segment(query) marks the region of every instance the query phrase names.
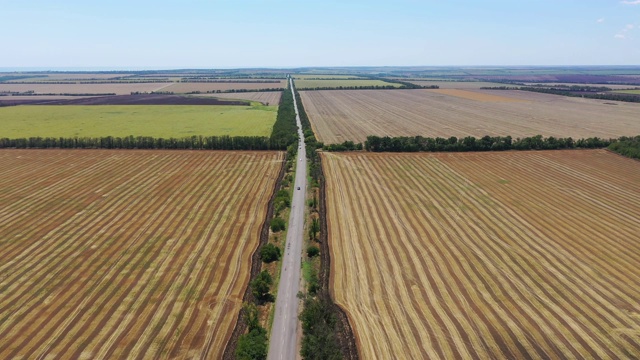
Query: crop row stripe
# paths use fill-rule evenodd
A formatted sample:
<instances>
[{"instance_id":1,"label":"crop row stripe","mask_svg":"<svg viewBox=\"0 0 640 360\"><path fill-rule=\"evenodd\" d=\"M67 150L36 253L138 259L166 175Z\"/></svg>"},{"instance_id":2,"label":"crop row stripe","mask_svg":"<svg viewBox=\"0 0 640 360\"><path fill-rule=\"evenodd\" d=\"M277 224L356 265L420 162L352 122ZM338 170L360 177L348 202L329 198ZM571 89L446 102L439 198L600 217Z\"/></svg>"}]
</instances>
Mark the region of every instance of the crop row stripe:
<instances>
[{"instance_id":1,"label":"crop row stripe","mask_svg":"<svg viewBox=\"0 0 640 360\"><path fill-rule=\"evenodd\" d=\"M535 318L530 318L517 327L522 326L529 327L533 325L541 330L540 326L548 329L539 333L555 334L561 337L566 337L566 343L573 344L572 347L566 347L564 341L558 341L553 337L547 338L554 343L546 343L546 340L539 338L530 343L529 350L524 350L519 346L523 343L526 343L526 339L519 339L519 343L513 344L508 348L511 355L519 354L514 357L519 357L523 355L522 351L526 351L525 354L540 356L548 356L552 354L576 357L605 356L603 357L618 356L625 356L620 347L620 343L612 342L611 336L607 335L600 335L591 333L588 335L582 330L582 326L572 325L573 320L566 318L568 320L560 320L565 318L563 314L571 314L571 316L581 318L581 323L585 324L590 323L590 327L599 328L601 320L606 319L608 324L629 325L633 325L621 319L628 319L628 317L618 312L611 313L611 308L606 306L607 302L596 293L590 292L576 292L576 290L568 290L573 293L572 298L583 299L579 308L584 310L585 304L591 308L587 312L596 314L592 322L591 318L584 317L576 306L558 303L549 296L556 296L560 295L564 303L568 300L563 293L553 292L553 295L544 287L539 288L536 282L532 282L531 275L535 274L536 278L544 279L548 278L545 283L549 284L548 281L552 281L551 285L559 280L566 283L563 286L571 287L572 283L564 281L564 277L558 278L554 276L555 279L549 278L547 273L542 272L538 269L527 259L526 254L523 253L524 257L519 256L513 257L519 252L513 252L514 249L512 245L506 248L502 247L507 244L496 246L504 242L499 239L505 236L509 238L516 239L521 238L520 242L535 240L524 234L528 234L537 232L530 223L516 233L509 235L504 232L501 236L490 229L501 229L513 227L512 221L508 224L503 222L501 214L516 215L502 204L495 202L491 205L501 209L499 213L484 204L477 201L478 195L468 196L462 196L463 204L468 208L477 209L484 209L483 211L475 212L474 216L479 216L478 220L469 224L458 224L456 220L459 216L451 213L454 217L444 214L449 212L446 208L455 208L457 204L450 201L445 193L440 192L439 198L445 200L446 207L440 207L440 217L447 219L447 224L441 224L442 229L450 228L458 234L449 234L451 239L458 238L463 238L471 236L474 238L483 238L483 242L487 243L490 247L481 249L477 248L471 243L462 245L471 247L468 249L473 251L467 255L459 254L455 256L469 259L466 261L461 261L464 267L469 263L474 263L468 256L470 255L477 256L483 252L489 254L487 251L496 251L491 260L483 260L483 263L490 264L498 264L502 263L502 259L507 259L511 262L519 265L511 270L510 281L517 287L510 289L506 289L503 284L496 284L491 286L500 286L504 291L507 291L516 299L520 298L520 305L531 304L528 311L522 311L523 315L526 313L539 314L535 316L540 319L545 319L545 322L530 322ZM380 199L386 197L391 193L388 189L396 187L396 185L387 178L384 174L389 174L389 169L394 168L399 168L403 166L407 166L406 163L396 161L392 164L386 164L390 160L386 160L385 164L381 165L374 161L357 163L353 161L347 166L343 164L349 161L344 159L352 159L358 156L347 157L330 154L325 156L325 159L329 160L328 174L332 175L327 177L332 181L336 181L339 189L346 188L351 190L355 189L359 192L365 193L358 196L361 202L363 199L376 198L367 204L361 204L350 207L345 206L344 213L340 213L339 218L344 219L349 218L354 215L349 213L356 209L375 209L382 204L383 209L391 208L390 213L393 219L392 211L397 214L403 215L393 223L396 227L400 223L402 218L408 218L407 223L413 224L417 219L411 211L404 211L398 204L400 201L395 200L385 204ZM458 192L465 192L469 186L468 180L461 181L460 175L454 175L458 177L452 177L455 171L449 167L445 166L438 166L442 169L433 168L433 164L426 164L424 169L429 169L431 176L441 178L440 182L444 184L453 184L455 190L456 186ZM421 248L414 250L409 247L402 253L409 255L401 255L395 247L386 246L386 250L382 250L372 251L368 256L372 256L380 261L380 257L375 255L382 253L390 255L394 254L393 258L398 258L397 263L407 263L407 256L416 253L428 253L428 248ZM345 251L344 253L355 254L356 263L366 263L358 256L358 252L362 252L369 247L360 245L361 249L354 244L348 249L332 250L336 259L340 258L339 253ZM375 185L380 187L384 186L385 188L375 196L370 193L369 189L375 187L371 184L363 182L362 179L369 179L371 178L378 178L385 184L381 185L376 183ZM492 352L495 356L496 349L493 344L489 345L483 339L480 343L476 342L473 346L474 351L484 351L488 345L492 347ZM465 271L453 270L449 273L450 278L457 278L460 282L462 279L455 274L462 274L467 279L470 270L465 269ZM410 178L413 182L410 186L411 189L419 189L428 192L434 190L433 188L425 189L420 189L423 182L416 179ZM334 276L335 284L337 288L348 288L349 284L342 280L339 275ZM402 229L395 227L394 232L400 234L401 240L400 244L411 243L411 237L405 238ZM364 236L370 229L366 228L357 233L350 234L344 238L356 238ZM463 296L459 297L457 301L463 305L472 292L462 290ZM342 183L340 177L356 178L361 180L356 183ZM411 198L412 194L405 192L406 188L399 187L401 192L400 197L403 199ZM355 173L354 169L368 169L373 166L374 167L378 166L377 171L363 172ZM480 283L489 284L493 281L492 277L483 276L478 282ZM446 267L440 269L443 271L448 268L456 265L456 261L444 261ZM384 223L379 214L372 220L373 224L377 224ZM371 239L366 243L378 243L392 238L380 239L378 235L378 239ZM543 261L554 256L548 252L541 253ZM547 306L551 306L546 310L537 308L541 300ZM511 317L508 311L497 317L505 320ZM390 284L395 284L397 280L383 277L385 283ZM379 265L375 268L368 271L386 271L383 266ZM482 327L484 324L484 319L481 323L475 322L470 325L474 328L478 326ZM413 261L411 266L415 269L421 269L420 264ZM528 224L521 218L516 216L515 220L520 224ZM406 307L399 313L413 311L414 309L410 307ZM536 238L541 235L545 242L549 242L550 238L540 233ZM558 333L557 329L573 329L569 332ZM564 269L574 276L582 277L580 273L576 275L574 271ZM499 274L502 271L498 267L494 267L493 273ZM349 196L345 195L340 195L346 198L340 204L348 203ZM536 289L534 298L527 299L530 295L526 294L534 294L531 289ZM379 354L380 349L375 349L371 348L372 353ZM511 267L505 263L501 267L506 270ZM409 325L413 328L421 328L414 323ZM407 319L413 322L413 317L405 315ZM527 333L527 336L538 336L537 331L531 335ZM384 344L380 344L381 340L374 345L379 346L385 346ZM413 241L413 246L419 246L417 241ZM468 330L464 331L474 334L475 330ZM442 233L439 237L447 237L446 233ZM490 304L492 298L487 298L487 304ZM333 167L337 168L336 173L332 173ZM347 173L346 174L336 175L340 171ZM422 284L429 283L429 280L423 280ZM489 311L498 311L489 306ZM599 301L599 304L594 305L593 300ZM439 231L432 228L427 232ZM493 226L489 225L495 221L499 221ZM406 231L416 231L420 232L420 229L415 229ZM346 309L350 310L352 307L347 304ZM471 303L476 304L479 302L475 299ZM369 284L363 288L373 288ZM362 280L358 279L359 285L362 285ZM478 172L480 168L476 168L472 170ZM360 307L361 302L354 303ZM368 321L366 327L372 326ZM398 349L405 352L407 348ZM338 213L340 209L332 209ZM334 229L333 223L329 231ZM459 230L455 230L459 226L463 226ZM342 242L338 242L339 246L343 246ZM550 310L557 315L551 315ZM546 350L539 347L542 344ZM418 271L419 275L425 271ZM503 338L502 341L507 340L510 338ZM332 243L335 240L332 234ZM346 264L347 268L352 267L348 264ZM372 277L378 276L378 274L373 274ZM331 188L330 195L332 191L337 191ZM455 312L455 307L450 309ZM483 329L478 331L483 334ZM505 249L511 249L505 253ZM393 260L391 265L386 265L393 267ZM393 273L399 273L395 269ZM338 298L342 297L338 292ZM358 332L358 326L356 326L356 332ZM418 166L421 170L423 165ZM355 320L360 317L354 316ZM448 300L445 302L449 303L452 301ZM410 176L407 173L403 176ZM475 188L470 191L477 191ZM560 258L555 261L562 261ZM341 232L344 227L340 227ZM536 251L541 251L538 247ZM368 344L368 346L373 346L373 344ZM396 291L400 291L402 294L402 289ZM519 293L513 293L514 290ZM540 299L535 301L536 297ZM621 324L617 321L623 321ZM402 295L401 298L407 297ZM443 178L441 174L445 174ZM414 223L422 225L418 222ZM584 281L588 281L585 277ZM424 304L420 307L424 308ZM601 307L605 304L605 308ZM512 345L516 345L515 349ZM474 284L471 281L470 285ZM510 321L505 324L510 324ZM363 343L362 338L360 343ZM486 196L486 194L479 196ZM332 217L330 211L330 218ZM481 224L483 226L476 226ZM439 260L441 264L443 261ZM372 290L375 292L379 290ZM338 264L335 265L339 268ZM510 328L514 331L513 327ZM423 236L421 232L420 236ZM455 249L456 247L450 248Z\"/></svg>"},{"instance_id":2,"label":"crop row stripe","mask_svg":"<svg viewBox=\"0 0 640 360\"><path fill-rule=\"evenodd\" d=\"M78 355L79 354L83 354L82 349L93 349L95 344L102 340L92 339L88 337L82 337L84 338L79 338L75 341L75 345L71 345L70 343L66 342L59 342L63 339L55 340L51 340L50 345L52 346L52 350L51 354L56 353L57 350L66 351L76 351L72 354ZM233 276L225 277L223 278L231 280L227 288L226 294L220 294L221 298L226 298L229 294L229 289L237 283L241 279L235 279L238 272L239 267L245 262L249 260L246 255L244 259L240 260L239 258L237 262L234 262L238 265L235 269L231 269L231 271L234 271ZM226 251L222 257L220 258L224 258L227 253L235 252L237 257L238 255L244 252L243 251L242 247L246 247L246 244L240 244L239 243L232 246L224 247L222 248ZM137 264L142 261L146 261L145 259L153 258L158 255L158 258L161 259L163 258L168 259L169 251L165 254L151 252L148 256L144 257L137 257L141 260L136 261L135 264ZM75 331L76 334L83 330L86 325L85 319L77 323L83 325L74 325L68 329L71 331L65 338ZM218 335L212 338L216 341L215 342L209 342L214 346L218 345L223 346L222 342L226 341L224 336L221 337ZM206 251L212 250L216 246L220 246L215 242L208 241L206 245ZM204 229L207 225L200 222L199 225L193 222L191 226L196 227L200 230ZM123 292L119 290L113 293L113 285L106 288L110 293L116 294L121 294L118 296L122 296ZM248 198L246 198L241 206L246 210L252 207L248 203ZM205 269L201 266L204 265L198 261L197 262L192 258L191 262L193 266L197 266L201 269ZM254 167L249 168L246 164L242 169L246 172L251 173L255 171ZM177 303L173 302L167 302L165 308L165 310L176 306ZM277 161L273 161L268 163L270 163L269 167L271 171L277 167ZM249 240L248 234L250 230L247 228L243 228L244 233L243 237L247 240ZM255 223L261 221L261 219L251 218L250 217L249 222L255 225ZM228 305L227 307L228 302L226 300L222 302L224 307L225 311L229 310ZM233 173L229 173L229 179L238 178L237 174ZM105 306L108 302L107 301L111 298L106 296L108 294L104 293L105 297L103 303ZM232 217L230 213L221 214L228 217L227 221L232 221ZM184 279L186 275L185 271L174 275L176 276L180 276ZM154 336L150 336L150 338L160 338L165 335L163 334L157 334ZM236 303L233 308L236 313L239 308L239 303ZM47 352L46 348L40 348L42 352L40 353L44 356ZM222 328L226 328L231 324L221 324L219 329ZM248 185L244 185L240 191L244 191L245 189L249 189ZM203 290L204 283L199 283L202 285L195 290ZM94 287L94 291L100 291L103 287ZM240 293L242 289L234 289L234 293ZM220 307L217 315L222 315L222 307ZM234 232L228 235L232 236L238 235L236 230ZM82 310L82 306L80 306L75 309L85 312L85 310ZM235 181L223 181L226 183L238 183ZM160 347L156 347L154 345L153 349L159 350L163 349ZM257 163L265 160L261 158L254 163ZM225 226L229 224L226 223L221 223L220 227L221 226ZM85 341L91 341L90 345L86 345ZM209 205L208 201L207 204L200 204L204 207ZM171 221L168 219L164 219L163 224L164 222L166 226L166 221ZM224 189L224 193L228 193L229 189ZM261 198L264 198L265 194L263 190ZM60 345L54 346L57 340ZM168 341L165 339L160 342L165 343ZM211 333L209 333L207 337L211 338ZM210 191L202 193L207 195ZM281 159L281 155L278 155L277 158ZM132 253L137 251L132 248ZM196 284L192 281L189 285ZM87 313L83 317L90 315L91 314ZM205 323L205 319L203 319L201 323ZM207 237L211 239L211 234ZM216 275L216 279L221 275ZM190 205L184 205L189 206L194 205L191 203ZM114 306L110 309L114 310ZM174 245L175 246L177 245L177 241ZM188 288L193 289L193 286ZM183 310L186 307L182 306ZM256 227L252 225L251 228ZM213 276L208 279L214 278ZM137 283L140 279L136 280ZM166 311L163 313L168 314ZM211 230L215 232L215 229ZM200 232L204 234L204 231ZM234 279L228 279L232 277ZM214 324L218 324L215 322L214 320ZM159 309L155 311L160 311ZM67 352L66 354L71 354ZM176 322L173 324L176 325ZM251 161L252 163L255 161ZM156 343L154 340L154 344ZM157 231L158 229L154 230ZM149 343L149 341L146 342Z\"/></svg>"}]
</instances>

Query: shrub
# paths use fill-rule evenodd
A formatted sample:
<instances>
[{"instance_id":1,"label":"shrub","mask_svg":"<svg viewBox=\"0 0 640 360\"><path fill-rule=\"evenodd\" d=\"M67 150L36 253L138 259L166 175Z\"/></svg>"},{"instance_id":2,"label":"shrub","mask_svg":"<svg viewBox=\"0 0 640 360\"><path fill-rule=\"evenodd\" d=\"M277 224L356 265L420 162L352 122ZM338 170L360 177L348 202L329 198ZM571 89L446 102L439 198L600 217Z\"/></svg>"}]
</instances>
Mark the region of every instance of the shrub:
<instances>
[{"instance_id":1,"label":"shrub","mask_svg":"<svg viewBox=\"0 0 640 360\"><path fill-rule=\"evenodd\" d=\"M262 262L269 263L279 260L281 256L281 252L280 248L270 243L269 243L262 247L260 254Z\"/></svg>"},{"instance_id":2,"label":"shrub","mask_svg":"<svg viewBox=\"0 0 640 360\"><path fill-rule=\"evenodd\" d=\"M243 306L243 310L246 316L249 333L241 335L238 341L235 354L237 359L243 360L266 359L267 353L267 343L266 330L259 325L259 313L255 304L249 303L245 303Z\"/></svg>"},{"instance_id":3,"label":"shrub","mask_svg":"<svg viewBox=\"0 0 640 360\"><path fill-rule=\"evenodd\" d=\"M301 355L306 359L319 359L336 360L342 358L338 345L336 331L336 324L337 320L331 310L331 306L328 301L321 299L307 299L304 305L304 309L299 317L301 321L304 335L301 346Z\"/></svg>"},{"instance_id":4,"label":"shrub","mask_svg":"<svg viewBox=\"0 0 640 360\"><path fill-rule=\"evenodd\" d=\"M261 360L267 358L267 341L266 330L260 326L249 331L250 332L239 337L236 352L236 359L241 360Z\"/></svg>"},{"instance_id":5,"label":"shrub","mask_svg":"<svg viewBox=\"0 0 640 360\"><path fill-rule=\"evenodd\" d=\"M273 280L270 274L266 271L262 271L257 278L252 281L250 285L252 290L253 295L259 300L262 301L269 300L270 296L269 291L272 284Z\"/></svg>"},{"instance_id":6,"label":"shrub","mask_svg":"<svg viewBox=\"0 0 640 360\"><path fill-rule=\"evenodd\" d=\"M285 221L281 218L277 217L272 219L270 225L271 229L273 232L277 232L285 230Z\"/></svg>"},{"instance_id":7,"label":"shrub","mask_svg":"<svg viewBox=\"0 0 640 360\"><path fill-rule=\"evenodd\" d=\"M318 247L314 246L309 246L307 249L307 256L311 258L316 256L320 253L320 249Z\"/></svg>"}]
</instances>

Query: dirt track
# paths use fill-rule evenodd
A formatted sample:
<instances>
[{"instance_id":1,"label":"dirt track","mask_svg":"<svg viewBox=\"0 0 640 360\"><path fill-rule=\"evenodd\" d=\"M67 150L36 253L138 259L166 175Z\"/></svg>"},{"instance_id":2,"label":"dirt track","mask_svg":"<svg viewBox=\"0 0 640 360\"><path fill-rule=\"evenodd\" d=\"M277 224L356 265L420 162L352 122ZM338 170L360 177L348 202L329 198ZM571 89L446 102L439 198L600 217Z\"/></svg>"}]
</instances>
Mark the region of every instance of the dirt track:
<instances>
[{"instance_id":1,"label":"dirt track","mask_svg":"<svg viewBox=\"0 0 640 360\"><path fill-rule=\"evenodd\" d=\"M363 359L449 359L634 358L640 356L640 247L637 240L640 233L640 163L602 150L581 151L427 154L324 153L323 164L327 181L327 208L332 267L331 283L336 301L349 314Z\"/></svg>"},{"instance_id":2,"label":"dirt track","mask_svg":"<svg viewBox=\"0 0 640 360\"><path fill-rule=\"evenodd\" d=\"M136 151L78 150L2 150L0 154L0 165L5 171L0 176L0 281L0 358L24 357L85 358L190 357L219 359L233 329L249 279L250 258L256 247L283 154L271 152Z\"/></svg>"}]
</instances>

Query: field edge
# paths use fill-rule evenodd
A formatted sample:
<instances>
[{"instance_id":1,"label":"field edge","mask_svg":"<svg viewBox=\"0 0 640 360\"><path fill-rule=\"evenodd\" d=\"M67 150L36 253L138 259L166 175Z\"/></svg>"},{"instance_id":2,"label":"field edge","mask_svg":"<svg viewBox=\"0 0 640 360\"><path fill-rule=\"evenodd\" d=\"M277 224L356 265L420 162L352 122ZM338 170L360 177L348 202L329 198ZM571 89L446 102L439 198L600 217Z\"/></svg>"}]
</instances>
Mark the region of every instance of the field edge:
<instances>
[{"instance_id":1,"label":"field edge","mask_svg":"<svg viewBox=\"0 0 640 360\"><path fill-rule=\"evenodd\" d=\"M270 223L268 220L273 217L275 200L278 190L286 172L287 153L285 152L281 163L279 173L276 179L267 207L267 212L263 221L259 242L253 252L251 258L251 264L250 277L248 282L242 299L243 303L250 302L253 297L250 284L258 275L261 270L262 261L260 255L260 249L268 242L269 238ZM222 360L236 360L235 352L240 336L245 333L247 326L244 311L240 310L234 328L224 348Z\"/></svg>"},{"instance_id":2,"label":"field edge","mask_svg":"<svg viewBox=\"0 0 640 360\"><path fill-rule=\"evenodd\" d=\"M320 157L321 167L321 180L319 202L320 223L321 269L319 276L319 281L321 290L318 294L330 303L334 314L337 319L337 339L342 353L345 357L345 360L359 360L361 357L359 351L360 341L352 324L352 320L343 307L336 302L334 292L330 285L332 277L335 272L334 266L331 261L331 250L329 245L328 226L327 208L326 203L326 182L323 157L322 152Z\"/></svg>"}]
</instances>

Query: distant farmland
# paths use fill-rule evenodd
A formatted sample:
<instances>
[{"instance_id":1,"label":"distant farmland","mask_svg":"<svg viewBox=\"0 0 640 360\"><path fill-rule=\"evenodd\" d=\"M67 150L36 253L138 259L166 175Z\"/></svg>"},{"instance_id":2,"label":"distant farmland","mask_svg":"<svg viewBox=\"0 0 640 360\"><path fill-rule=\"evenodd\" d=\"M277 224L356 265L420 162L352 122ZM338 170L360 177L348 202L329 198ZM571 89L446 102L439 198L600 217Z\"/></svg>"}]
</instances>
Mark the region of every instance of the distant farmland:
<instances>
[{"instance_id":1,"label":"distant farmland","mask_svg":"<svg viewBox=\"0 0 640 360\"><path fill-rule=\"evenodd\" d=\"M442 89L479 89L483 87L510 86L505 84L499 83L486 82L476 81L446 81L428 80L424 81L418 80L409 80L408 82L418 85L427 87L432 86L437 86Z\"/></svg>"},{"instance_id":2,"label":"distant farmland","mask_svg":"<svg viewBox=\"0 0 640 360\"><path fill-rule=\"evenodd\" d=\"M4 359L69 358L189 358L220 359L238 316L249 277L251 255L257 246L269 199L283 158L283 153L264 152L53 150L1 150L0 160L0 259L0 357Z\"/></svg>"},{"instance_id":3,"label":"distant farmland","mask_svg":"<svg viewBox=\"0 0 640 360\"><path fill-rule=\"evenodd\" d=\"M623 90L613 91L616 93L631 94L636 95L640 95L640 89L635 89L637 90Z\"/></svg>"},{"instance_id":4,"label":"distant farmland","mask_svg":"<svg viewBox=\"0 0 640 360\"><path fill-rule=\"evenodd\" d=\"M379 80L363 79L356 79L352 80L348 79L334 80L295 80L294 83L297 89L329 88L347 87L376 86L384 87L385 86L399 87L402 86L401 84L391 83Z\"/></svg>"},{"instance_id":5,"label":"distant farmland","mask_svg":"<svg viewBox=\"0 0 640 360\"><path fill-rule=\"evenodd\" d=\"M202 93L219 91L240 90L256 90L276 88L286 88L287 84L285 80L270 80L278 82L242 82L239 79L238 82L207 82L197 83L199 82L191 83L186 82L184 83L175 83L161 89L165 91L177 93L203 92Z\"/></svg>"},{"instance_id":6,"label":"distant farmland","mask_svg":"<svg viewBox=\"0 0 640 360\"><path fill-rule=\"evenodd\" d=\"M279 104L282 92L278 91L269 91L267 92L251 92L229 93L224 93L208 94L196 95L203 97L212 97L224 99L230 99L247 100L260 102L264 104L268 104L271 106L276 106Z\"/></svg>"},{"instance_id":7,"label":"distant farmland","mask_svg":"<svg viewBox=\"0 0 640 360\"><path fill-rule=\"evenodd\" d=\"M640 216L640 163L600 150L439 154L416 154L324 153L323 160L327 182L327 210L332 261L331 282L335 299L350 316L362 359L487 359L636 358L640 352Z\"/></svg>"},{"instance_id":8,"label":"distant farmland","mask_svg":"<svg viewBox=\"0 0 640 360\"><path fill-rule=\"evenodd\" d=\"M11 82L36 82L51 81L55 82L60 81L65 81L76 80L81 81L102 80L102 81L131 76L131 74L121 73L122 74L114 73L95 73L91 72L69 73L50 73L35 73L28 74L21 73L21 75L26 77L8 81ZM5 75L14 75L10 73L0 73L0 76Z\"/></svg>"},{"instance_id":9,"label":"distant farmland","mask_svg":"<svg viewBox=\"0 0 640 360\"><path fill-rule=\"evenodd\" d=\"M164 88L171 85L171 83L114 83L92 84L24 84L0 83L0 93L5 92L25 92L32 91L36 94L102 94L113 93L119 95L128 95L132 92L142 92L165 91Z\"/></svg>"},{"instance_id":10,"label":"distant farmland","mask_svg":"<svg viewBox=\"0 0 640 360\"><path fill-rule=\"evenodd\" d=\"M341 75L323 74L294 74L293 76L294 80L299 79L297 80L302 80L325 79L359 79L362 78L356 75L347 75L339 74Z\"/></svg>"},{"instance_id":11,"label":"distant farmland","mask_svg":"<svg viewBox=\"0 0 640 360\"><path fill-rule=\"evenodd\" d=\"M52 106L20 106L0 107L0 116L2 120L2 129L0 129L0 138L61 137L143 136L160 137L183 137L195 135L212 136L216 135L245 136L270 136L276 118L277 106L228 106L206 105L130 105Z\"/></svg>"},{"instance_id":12,"label":"distant farmland","mask_svg":"<svg viewBox=\"0 0 640 360\"><path fill-rule=\"evenodd\" d=\"M348 140L363 142L367 135L388 136L414 136L419 135L432 137L503 136L523 137L536 135L579 138L596 136L606 138L640 134L640 104L635 104L567 97L519 91L480 91L444 89L440 90L402 90L302 91L301 95L305 108L319 141L326 143L340 143Z\"/></svg>"},{"instance_id":13,"label":"distant farmland","mask_svg":"<svg viewBox=\"0 0 640 360\"><path fill-rule=\"evenodd\" d=\"M563 86L567 87L576 86L602 87L606 87L614 90L633 89L638 87L634 85L629 85L603 84L596 84L574 83L546 83L548 82L541 83L529 82L524 84L529 86L533 85L554 86ZM498 86L512 86L507 84L501 84Z\"/></svg>"}]
</instances>

